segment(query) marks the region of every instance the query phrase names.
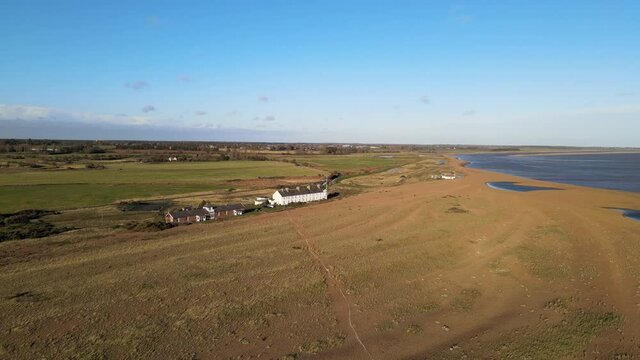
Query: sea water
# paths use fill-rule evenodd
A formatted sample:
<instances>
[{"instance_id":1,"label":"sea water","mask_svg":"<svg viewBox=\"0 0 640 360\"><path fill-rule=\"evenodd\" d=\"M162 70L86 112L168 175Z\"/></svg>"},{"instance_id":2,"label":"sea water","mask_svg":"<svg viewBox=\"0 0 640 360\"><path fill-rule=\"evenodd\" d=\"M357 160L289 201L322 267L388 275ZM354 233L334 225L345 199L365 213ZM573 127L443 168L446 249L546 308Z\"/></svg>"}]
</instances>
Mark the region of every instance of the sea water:
<instances>
[{"instance_id":1,"label":"sea water","mask_svg":"<svg viewBox=\"0 0 640 360\"><path fill-rule=\"evenodd\" d=\"M496 154L478 154L458 155L459 159L469 162L468 167L493 171L539 180L607 189L640 192L640 153L629 153L621 154L601 153L599 154L564 155L538 155Z\"/></svg>"}]
</instances>

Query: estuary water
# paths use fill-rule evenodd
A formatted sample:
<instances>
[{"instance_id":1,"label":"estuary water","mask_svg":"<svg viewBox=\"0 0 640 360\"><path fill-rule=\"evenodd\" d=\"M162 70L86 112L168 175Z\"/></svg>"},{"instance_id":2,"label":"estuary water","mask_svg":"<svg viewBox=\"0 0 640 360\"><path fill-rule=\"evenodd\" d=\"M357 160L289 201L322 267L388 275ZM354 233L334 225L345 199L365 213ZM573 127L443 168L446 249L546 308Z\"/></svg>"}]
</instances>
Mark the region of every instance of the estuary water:
<instances>
[{"instance_id":1,"label":"estuary water","mask_svg":"<svg viewBox=\"0 0 640 360\"><path fill-rule=\"evenodd\" d=\"M620 190L632 192L640 192L640 153L627 153L621 154L601 153L599 154L562 155L532 155L496 154L478 154L458 155L459 159L469 162L468 167L494 171L527 178L562 183L606 189Z\"/></svg>"}]
</instances>

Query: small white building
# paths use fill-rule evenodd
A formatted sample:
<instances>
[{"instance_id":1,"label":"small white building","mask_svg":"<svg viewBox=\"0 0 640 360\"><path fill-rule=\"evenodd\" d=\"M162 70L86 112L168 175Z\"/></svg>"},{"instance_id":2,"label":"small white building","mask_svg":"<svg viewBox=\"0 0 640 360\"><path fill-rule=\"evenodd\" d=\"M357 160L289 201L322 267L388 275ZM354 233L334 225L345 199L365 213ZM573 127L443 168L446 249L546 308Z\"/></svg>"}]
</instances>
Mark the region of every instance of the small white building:
<instances>
[{"instance_id":1,"label":"small white building","mask_svg":"<svg viewBox=\"0 0 640 360\"><path fill-rule=\"evenodd\" d=\"M287 205L293 203L307 202L325 200L328 198L327 183L320 183L303 186L298 186L294 188L282 188L276 191L272 196L274 204L281 205Z\"/></svg>"},{"instance_id":2,"label":"small white building","mask_svg":"<svg viewBox=\"0 0 640 360\"><path fill-rule=\"evenodd\" d=\"M254 200L254 205L257 206L263 205L268 202L269 199L265 197L256 197L255 202Z\"/></svg>"},{"instance_id":3,"label":"small white building","mask_svg":"<svg viewBox=\"0 0 640 360\"><path fill-rule=\"evenodd\" d=\"M212 218L215 217L215 209L214 205L209 202L207 202L202 208L209 212Z\"/></svg>"},{"instance_id":4,"label":"small white building","mask_svg":"<svg viewBox=\"0 0 640 360\"><path fill-rule=\"evenodd\" d=\"M448 180L452 180L456 178L456 174L454 173L445 173L441 174L441 179Z\"/></svg>"}]
</instances>

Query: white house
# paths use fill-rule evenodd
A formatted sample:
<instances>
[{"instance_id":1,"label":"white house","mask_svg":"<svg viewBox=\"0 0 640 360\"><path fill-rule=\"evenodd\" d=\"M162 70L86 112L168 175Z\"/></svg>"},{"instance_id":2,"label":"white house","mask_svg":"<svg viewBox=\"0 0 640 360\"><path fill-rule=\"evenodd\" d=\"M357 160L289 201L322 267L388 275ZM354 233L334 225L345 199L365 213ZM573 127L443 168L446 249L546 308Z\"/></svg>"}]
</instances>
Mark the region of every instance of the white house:
<instances>
[{"instance_id":1,"label":"white house","mask_svg":"<svg viewBox=\"0 0 640 360\"><path fill-rule=\"evenodd\" d=\"M327 190L327 182L323 183L320 183L303 186L298 186L294 188L282 188L276 191L272 196L274 204L281 205L287 205L293 203L317 201L322 200L326 200L328 195Z\"/></svg>"},{"instance_id":2,"label":"white house","mask_svg":"<svg viewBox=\"0 0 640 360\"><path fill-rule=\"evenodd\" d=\"M456 174L454 173L445 173L441 174L441 179L448 180L452 180L456 178Z\"/></svg>"},{"instance_id":3,"label":"white house","mask_svg":"<svg viewBox=\"0 0 640 360\"><path fill-rule=\"evenodd\" d=\"M208 211L212 218L216 217L215 216L215 209L214 205L209 202L207 202L202 208Z\"/></svg>"}]
</instances>

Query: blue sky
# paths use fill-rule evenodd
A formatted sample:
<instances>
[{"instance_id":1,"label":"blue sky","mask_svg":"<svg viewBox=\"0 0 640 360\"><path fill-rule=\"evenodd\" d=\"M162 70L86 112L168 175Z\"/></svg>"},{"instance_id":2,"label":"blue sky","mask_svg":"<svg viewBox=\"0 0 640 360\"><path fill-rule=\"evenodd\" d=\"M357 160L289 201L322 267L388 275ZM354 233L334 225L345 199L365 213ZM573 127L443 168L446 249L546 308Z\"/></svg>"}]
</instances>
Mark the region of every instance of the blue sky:
<instances>
[{"instance_id":1,"label":"blue sky","mask_svg":"<svg viewBox=\"0 0 640 360\"><path fill-rule=\"evenodd\" d=\"M640 29L640 2L636 1L257 1L3 1L0 5L0 137L116 138L197 140L503 144L640 146Z\"/></svg>"}]
</instances>

